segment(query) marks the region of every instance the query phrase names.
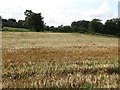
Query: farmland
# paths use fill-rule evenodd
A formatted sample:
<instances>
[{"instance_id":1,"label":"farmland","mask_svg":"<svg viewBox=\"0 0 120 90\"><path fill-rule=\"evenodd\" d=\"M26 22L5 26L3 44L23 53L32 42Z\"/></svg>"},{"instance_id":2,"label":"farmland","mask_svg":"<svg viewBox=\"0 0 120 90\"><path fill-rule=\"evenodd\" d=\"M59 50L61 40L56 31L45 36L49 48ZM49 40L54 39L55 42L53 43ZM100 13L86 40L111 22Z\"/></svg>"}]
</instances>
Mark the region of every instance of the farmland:
<instances>
[{"instance_id":1,"label":"farmland","mask_svg":"<svg viewBox=\"0 0 120 90\"><path fill-rule=\"evenodd\" d=\"M119 84L118 83L119 79L118 70L118 38L101 36L89 35L74 33L51 33L46 32L42 33L30 32L2 32L2 62L3 66L2 71L2 79L3 87L7 88L7 87L30 88L51 88L49 87L56 88L76 88L74 87L81 88L117 88Z\"/></svg>"}]
</instances>

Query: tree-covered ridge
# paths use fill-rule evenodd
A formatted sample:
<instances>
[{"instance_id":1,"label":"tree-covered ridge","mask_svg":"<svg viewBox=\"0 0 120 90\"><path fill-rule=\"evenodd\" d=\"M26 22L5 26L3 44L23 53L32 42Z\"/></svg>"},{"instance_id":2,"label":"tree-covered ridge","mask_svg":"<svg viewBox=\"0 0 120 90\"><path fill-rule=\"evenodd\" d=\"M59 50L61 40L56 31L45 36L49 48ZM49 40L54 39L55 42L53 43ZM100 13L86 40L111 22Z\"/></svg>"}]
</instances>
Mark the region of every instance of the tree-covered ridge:
<instances>
[{"instance_id":1,"label":"tree-covered ridge","mask_svg":"<svg viewBox=\"0 0 120 90\"><path fill-rule=\"evenodd\" d=\"M26 10L24 13L26 17L25 16L25 20L21 20L17 21L15 19L11 19L13 18L6 20L8 19L2 19L3 25L3 27L9 27L24 28L31 29L29 30L38 32L42 31L46 31L59 32L71 32L84 33L88 33L95 34L93 33L107 34L120 36L120 18L114 18L106 21L105 24L102 23L100 19L93 19L92 21L82 20L77 21L73 21L70 26L66 26L62 25L57 27L51 26L49 26L45 25L44 21L42 20L44 19L41 14L42 13L35 13L30 10Z\"/></svg>"}]
</instances>

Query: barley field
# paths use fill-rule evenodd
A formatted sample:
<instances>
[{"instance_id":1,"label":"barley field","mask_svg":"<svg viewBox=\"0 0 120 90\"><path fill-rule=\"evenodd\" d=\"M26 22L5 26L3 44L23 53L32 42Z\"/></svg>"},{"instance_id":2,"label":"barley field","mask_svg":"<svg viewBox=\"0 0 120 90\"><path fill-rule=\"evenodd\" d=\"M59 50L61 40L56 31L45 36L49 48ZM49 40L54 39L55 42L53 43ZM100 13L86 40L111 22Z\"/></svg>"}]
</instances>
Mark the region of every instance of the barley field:
<instances>
[{"instance_id":1,"label":"barley field","mask_svg":"<svg viewBox=\"0 0 120 90\"><path fill-rule=\"evenodd\" d=\"M30 32L2 32L2 83L4 88L118 88L119 86L119 82L118 55L118 38L112 37L99 36L91 35L87 35L75 33L54 33L46 32L42 33Z\"/></svg>"}]
</instances>

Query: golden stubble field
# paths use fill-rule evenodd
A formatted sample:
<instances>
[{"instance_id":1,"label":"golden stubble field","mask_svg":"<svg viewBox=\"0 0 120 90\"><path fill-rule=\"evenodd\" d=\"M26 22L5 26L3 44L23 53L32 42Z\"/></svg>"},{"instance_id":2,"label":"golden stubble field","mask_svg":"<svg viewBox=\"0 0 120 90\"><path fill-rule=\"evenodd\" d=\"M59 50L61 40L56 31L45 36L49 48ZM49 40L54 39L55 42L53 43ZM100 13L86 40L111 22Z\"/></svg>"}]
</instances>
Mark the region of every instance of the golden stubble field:
<instances>
[{"instance_id":1,"label":"golden stubble field","mask_svg":"<svg viewBox=\"0 0 120 90\"><path fill-rule=\"evenodd\" d=\"M3 32L2 35L2 65L3 63L2 72L2 79L3 87L5 88L9 87L14 88L16 87L21 88L26 88L24 87L31 88L51 88L49 87L56 88L115 88L119 87L118 58L118 39L113 37L109 37L78 34L76 33L51 33L43 32L45 33L27 32Z\"/></svg>"}]
</instances>

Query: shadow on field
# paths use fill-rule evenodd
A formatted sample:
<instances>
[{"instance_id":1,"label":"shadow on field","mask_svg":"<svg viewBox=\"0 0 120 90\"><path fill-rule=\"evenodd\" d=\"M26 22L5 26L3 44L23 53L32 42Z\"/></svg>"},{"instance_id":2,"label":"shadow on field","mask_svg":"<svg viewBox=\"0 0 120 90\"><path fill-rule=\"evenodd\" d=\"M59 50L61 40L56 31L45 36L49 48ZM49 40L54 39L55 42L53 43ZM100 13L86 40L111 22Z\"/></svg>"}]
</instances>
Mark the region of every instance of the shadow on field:
<instances>
[{"instance_id":1,"label":"shadow on field","mask_svg":"<svg viewBox=\"0 0 120 90\"><path fill-rule=\"evenodd\" d=\"M114 74L112 73L119 74L120 74L120 68L116 67L112 68L108 68L106 69L108 74Z\"/></svg>"}]
</instances>

